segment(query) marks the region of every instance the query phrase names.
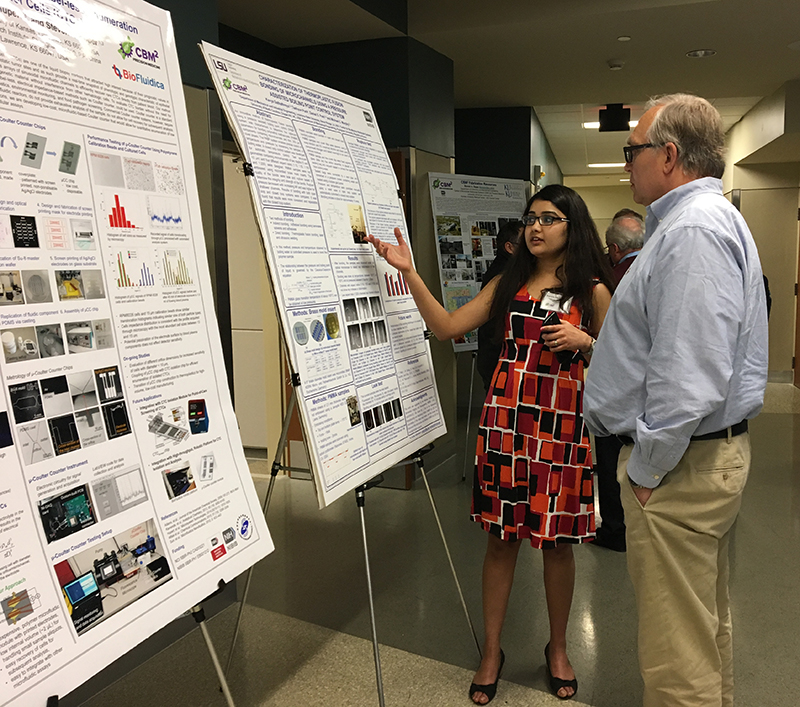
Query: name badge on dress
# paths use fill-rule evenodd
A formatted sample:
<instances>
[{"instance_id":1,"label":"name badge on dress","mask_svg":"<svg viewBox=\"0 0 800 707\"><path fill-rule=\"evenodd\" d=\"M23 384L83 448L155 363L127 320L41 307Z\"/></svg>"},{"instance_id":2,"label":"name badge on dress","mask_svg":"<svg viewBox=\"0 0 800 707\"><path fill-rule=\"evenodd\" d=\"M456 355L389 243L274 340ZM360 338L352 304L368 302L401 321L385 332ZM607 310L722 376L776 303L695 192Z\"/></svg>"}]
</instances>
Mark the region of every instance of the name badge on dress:
<instances>
[{"instance_id":1,"label":"name badge on dress","mask_svg":"<svg viewBox=\"0 0 800 707\"><path fill-rule=\"evenodd\" d=\"M540 305L543 310L561 312L566 314L570 312L572 301L572 297L562 302L562 298L560 294L551 292L546 292L542 298Z\"/></svg>"}]
</instances>

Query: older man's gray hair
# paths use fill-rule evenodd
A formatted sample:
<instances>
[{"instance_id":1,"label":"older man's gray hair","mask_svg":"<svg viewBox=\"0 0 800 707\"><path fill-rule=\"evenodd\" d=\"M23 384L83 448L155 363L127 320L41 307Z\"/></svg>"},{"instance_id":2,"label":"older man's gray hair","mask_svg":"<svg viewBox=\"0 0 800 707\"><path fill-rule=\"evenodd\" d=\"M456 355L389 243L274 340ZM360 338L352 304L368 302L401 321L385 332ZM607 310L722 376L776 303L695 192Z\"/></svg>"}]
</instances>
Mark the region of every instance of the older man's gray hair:
<instances>
[{"instance_id":1,"label":"older man's gray hair","mask_svg":"<svg viewBox=\"0 0 800 707\"><path fill-rule=\"evenodd\" d=\"M621 251L632 250L640 250L643 246L645 226L642 217L634 212L631 214L627 214L615 217L607 229L605 235L607 245L616 244Z\"/></svg>"},{"instance_id":2,"label":"older man's gray hair","mask_svg":"<svg viewBox=\"0 0 800 707\"><path fill-rule=\"evenodd\" d=\"M678 162L687 174L697 177L711 177L722 178L725 166L725 141L721 118L718 111L705 99L694 95L678 93L660 96L651 99L646 106L646 110L659 106L664 106L656 114L646 134L648 141L654 145L660 146L671 142L676 146L678 154Z\"/></svg>"}]
</instances>

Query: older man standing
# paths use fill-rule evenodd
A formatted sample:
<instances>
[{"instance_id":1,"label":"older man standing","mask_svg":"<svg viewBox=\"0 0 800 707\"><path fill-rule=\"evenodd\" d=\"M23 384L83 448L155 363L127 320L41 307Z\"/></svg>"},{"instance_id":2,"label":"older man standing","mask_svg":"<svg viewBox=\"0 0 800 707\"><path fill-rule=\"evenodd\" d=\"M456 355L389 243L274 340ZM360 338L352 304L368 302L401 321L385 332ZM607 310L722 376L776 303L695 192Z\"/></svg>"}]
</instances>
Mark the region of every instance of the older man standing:
<instances>
[{"instance_id":1,"label":"older man standing","mask_svg":"<svg viewBox=\"0 0 800 707\"><path fill-rule=\"evenodd\" d=\"M605 234L606 245L615 283L617 287L623 276L631 266L642 247L645 228L644 221L640 214L630 209L624 208L615 214Z\"/></svg>"},{"instance_id":2,"label":"older man standing","mask_svg":"<svg viewBox=\"0 0 800 707\"><path fill-rule=\"evenodd\" d=\"M746 421L760 412L767 378L767 321L761 268L754 241L742 217L722 195L724 139L719 114L706 100L682 93L653 99L623 149L635 201L647 207L645 245L614 296L594 353L591 373L583 395L586 421L596 435L617 434L624 440L618 470L627 527L628 566L634 585L639 615L639 662L645 686L644 707L728 707L733 704L732 642L728 587L728 549L730 530L737 515L750 464L750 444ZM625 376L619 376L620 361L625 361Z\"/></svg>"}]
</instances>

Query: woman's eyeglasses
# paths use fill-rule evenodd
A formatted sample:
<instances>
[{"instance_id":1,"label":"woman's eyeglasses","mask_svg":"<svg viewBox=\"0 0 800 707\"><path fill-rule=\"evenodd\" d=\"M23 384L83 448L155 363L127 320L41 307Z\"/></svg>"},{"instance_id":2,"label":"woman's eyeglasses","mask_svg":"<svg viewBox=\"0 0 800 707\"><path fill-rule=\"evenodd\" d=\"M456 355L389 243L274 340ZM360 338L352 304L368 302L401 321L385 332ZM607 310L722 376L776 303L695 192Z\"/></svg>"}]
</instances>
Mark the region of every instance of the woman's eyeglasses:
<instances>
[{"instance_id":1,"label":"woman's eyeglasses","mask_svg":"<svg viewBox=\"0 0 800 707\"><path fill-rule=\"evenodd\" d=\"M542 215L530 215L526 214L520 219L525 226L534 225L538 220L542 227L546 227L550 226L557 222L568 222L569 219L546 214Z\"/></svg>"}]
</instances>

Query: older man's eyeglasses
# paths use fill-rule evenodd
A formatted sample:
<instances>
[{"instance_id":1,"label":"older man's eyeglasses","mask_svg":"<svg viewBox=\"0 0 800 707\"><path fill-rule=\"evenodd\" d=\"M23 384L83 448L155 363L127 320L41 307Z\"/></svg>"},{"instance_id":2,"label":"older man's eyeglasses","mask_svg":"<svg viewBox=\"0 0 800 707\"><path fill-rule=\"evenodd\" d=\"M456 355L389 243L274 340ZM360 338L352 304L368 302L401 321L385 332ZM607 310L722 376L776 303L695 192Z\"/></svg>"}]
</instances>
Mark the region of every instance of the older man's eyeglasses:
<instances>
[{"instance_id":1,"label":"older man's eyeglasses","mask_svg":"<svg viewBox=\"0 0 800 707\"><path fill-rule=\"evenodd\" d=\"M636 151L641 150L647 148L660 147L660 145L649 143L643 143L645 144L628 145L623 147L625 162L629 164L632 163L636 153Z\"/></svg>"},{"instance_id":2,"label":"older man's eyeglasses","mask_svg":"<svg viewBox=\"0 0 800 707\"><path fill-rule=\"evenodd\" d=\"M542 215L534 215L526 214L520 219L525 226L534 225L538 220L542 227L552 226L555 222L568 222L569 219L546 214Z\"/></svg>"}]
</instances>

